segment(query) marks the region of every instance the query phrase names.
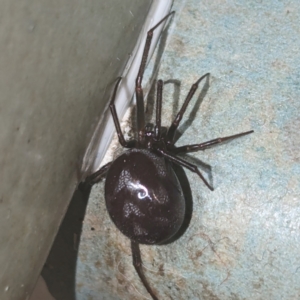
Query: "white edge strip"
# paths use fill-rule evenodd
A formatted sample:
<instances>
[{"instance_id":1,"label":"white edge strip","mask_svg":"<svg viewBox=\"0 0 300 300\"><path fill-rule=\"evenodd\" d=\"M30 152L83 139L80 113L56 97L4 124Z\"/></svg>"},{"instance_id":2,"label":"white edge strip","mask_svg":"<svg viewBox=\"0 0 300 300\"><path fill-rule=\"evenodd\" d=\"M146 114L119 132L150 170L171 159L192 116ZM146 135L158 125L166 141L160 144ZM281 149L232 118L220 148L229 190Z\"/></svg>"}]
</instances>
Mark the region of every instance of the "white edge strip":
<instances>
[{"instance_id":1,"label":"white edge strip","mask_svg":"<svg viewBox=\"0 0 300 300\"><path fill-rule=\"evenodd\" d=\"M157 24L170 10L172 4L172 0L154 0L151 6L142 31L139 37L137 44L134 49L131 58L128 62L122 75L122 79L116 97L115 103L118 116L121 121L131 101L135 88L135 82L143 53L147 31ZM114 134L115 128L112 117L110 116L106 124L100 141L95 159L91 170L95 171L100 168L101 162L106 152ZM156 46L158 40L161 32L164 27L163 23L154 33L148 59L150 59ZM89 146L97 147L97 145L91 145ZM89 151L85 152L89 154Z\"/></svg>"}]
</instances>

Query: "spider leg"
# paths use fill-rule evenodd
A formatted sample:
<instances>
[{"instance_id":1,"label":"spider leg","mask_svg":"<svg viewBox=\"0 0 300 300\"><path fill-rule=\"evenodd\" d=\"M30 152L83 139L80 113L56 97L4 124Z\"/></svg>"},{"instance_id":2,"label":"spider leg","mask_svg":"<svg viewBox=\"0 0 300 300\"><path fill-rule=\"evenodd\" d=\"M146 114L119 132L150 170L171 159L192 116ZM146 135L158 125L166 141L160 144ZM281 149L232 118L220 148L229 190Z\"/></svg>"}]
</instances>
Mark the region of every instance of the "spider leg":
<instances>
[{"instance_id":1,"label":"spider leg","mask_svg":"<svg viewBox=\"0 0 300 300\"><path fill-rule=\"evenodd\" d=\"M142 266L142 262L141 255L140 251L139 244L131 240L131 246L133 262L133 265L141 280L144 286L153 299L154 300L158 300L151 288L144 274Z\"/></svg>"},{"instance_id":2,"label":"spider leg","mask_svg":"<svg viewBox=\"0 0 300 300\"><path fill-rule=\"evenodd\" d=\"M156 122L155 131L155 135L157 139L160 139L161 133L161 119L162 101L162 100L163 80L158 80L157 83L157 91L156 108Z\"/></svg>"},{"instance_id":3,"label":"spider leg","mask_svg":"<svg viewBox=\"0 0 300 300\"><path fill-rule=\"evenodd\" d=\"M102 176L107 172L110 167L112 163L111 161L103 166L97 171L94 173L90 175L85 179L85 183L92 185L99 182L100 181Z\"/></svg>"},{"instance_id":4,"label":"spider leg","mask_svg":"<svg viewBox=\"0 0 300 300\"><path fill-rule=\"evenodd\" d=\"M122 146L127 148L131 148L134 146L135 142L134 140L130 141L126 141L123 134L121 130L120 124L115 106L115 100L117 91L120 83L122 79L122 77L119 77L115 86L114 90L110 103L109 107L113 118L114 123L117 133L119 141L119 142Z\"/></svg>"},{"instance_id":5,"label":"spider leg","mask_svg":"<svg viewBox=\"0 0 300 300\"><path fill-rule=\"evenodd\" d=\"M201 77L192 85L188 94L180 110L173 121L170 127L169 128L167 135L167 142L173 144L174 144L174 138L176 131L183 116L190 101L197 89L199 84L202 80L210 75L210 73L207 73Z\"/></svg>"},{"instance_id":6,"label":"spider leg","mask_svg":"<svg viewBox=\"0 0 300 300\"><path fill-rule=\"evenodd\" d=\"M233 135L225 137L217 138L203 143L197 144L186 145L172 149L172 152L177 153L175 154L182 153L186 153L199 151L204 150L214 145L230 140L234 139L250 134L254 132L252 129L251 131L249 131Z\"/></svg>"},{"instance_id":7,"label":"spider leg","mask_svg":"<svg viewBox=\"0 0 300 300\"><path fill-rule=\"evenodd\" d=\"M207 181L203 176L197 167L197 166L190 163L176 156L171 153L161 149L157 149L162 155L174 163L184 167L197 174L208 188L212 191L214 190L213 188Z\"/></svg>"},{"instance_id":8,"label":"spider leg","mask_svg":"<svg viewBox=\"0 0 300 300\"><path fill-rule=\"evenodd\" d=\"M142 57L141 63L136 80L136 85L135 89L136 93L137 113L137 119L138 139L138 143L142 143L144 136L145 121L144 106L144 100L142 86L142 81L147 61L153 35L154 30L165 21L168 17L174 13L174 10L167 15L159 22L152 28L148 31L144 49Z\"/></svg>"}]
</instances>

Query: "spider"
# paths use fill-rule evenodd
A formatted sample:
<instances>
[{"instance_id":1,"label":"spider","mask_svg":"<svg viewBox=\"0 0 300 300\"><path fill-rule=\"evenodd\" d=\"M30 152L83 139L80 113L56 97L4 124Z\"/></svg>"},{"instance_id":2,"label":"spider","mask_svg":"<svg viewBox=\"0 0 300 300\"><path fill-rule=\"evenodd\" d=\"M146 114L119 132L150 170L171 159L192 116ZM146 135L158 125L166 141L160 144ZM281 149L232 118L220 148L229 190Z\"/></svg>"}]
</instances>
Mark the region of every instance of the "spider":
<instances>
[{"instance_id":1,"label":"spider","mask_svg":"<svg viewBox=\"0 0 300 300\"><path fill-rule=\"evenodd\" d=\"M169 128L161 127L162 100L163 80L157 80L156 119L155 124L145 124L144 99L142 85L142 81L154 30L159 26L170 16L174 14L173 10L148 31L141 63L136 80L135 88L137 112L137 139L126 141L122 133L114 102L121 78L117 80L110 103L110 108L120 145L129 149L113 161L105 165L85 180L89 183L94 184L100 181L102 176L107 173L105 184L105 198L107 210L111 219L119 230L131 240L131 245L133 264L143 284L153 299L159 300L150 286L144 274L139 244L157 245L167 242L177 233L183 224L185 213L185 198L179 181L173 169L173 164L177 164L197 174L208 188L213 192L213 187L209 184L195 165L177 156L179 154L204 150L211 146L249 134L254 131L249 131L225 137L215 139L202 143L175 147L175 135L180 122L192 97L197 89L200 82L210 74L208 73L199 78L192 86L181 108Z\"/></svg>"}]
</instances>

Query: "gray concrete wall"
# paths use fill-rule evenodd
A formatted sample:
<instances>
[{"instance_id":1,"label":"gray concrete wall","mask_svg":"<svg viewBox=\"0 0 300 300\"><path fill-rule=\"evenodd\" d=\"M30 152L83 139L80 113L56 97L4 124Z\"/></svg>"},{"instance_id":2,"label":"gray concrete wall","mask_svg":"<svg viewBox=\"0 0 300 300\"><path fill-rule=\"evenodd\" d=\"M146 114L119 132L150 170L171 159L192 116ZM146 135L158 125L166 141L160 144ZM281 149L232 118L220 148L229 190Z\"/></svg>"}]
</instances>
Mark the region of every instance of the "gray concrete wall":
<instances>
[{"instance_id":1,"label":"gray concrete wall","mask_svg":"<svg viewBox=\"0 0 300 300\"><path fill-rule=\"evenodd\" d=\"M115 78L120 75L136 41L151 1L146 0L140 1L124 0L98 1L88 0L83 2L73 1L13 1L5 0L0 3L0 169L1 176L0 190L0 299L25 299L30 293L44 262L72 194L81 177L79 173L81 161L94 129L103 112Z\"/></svg>"}]
</instances>

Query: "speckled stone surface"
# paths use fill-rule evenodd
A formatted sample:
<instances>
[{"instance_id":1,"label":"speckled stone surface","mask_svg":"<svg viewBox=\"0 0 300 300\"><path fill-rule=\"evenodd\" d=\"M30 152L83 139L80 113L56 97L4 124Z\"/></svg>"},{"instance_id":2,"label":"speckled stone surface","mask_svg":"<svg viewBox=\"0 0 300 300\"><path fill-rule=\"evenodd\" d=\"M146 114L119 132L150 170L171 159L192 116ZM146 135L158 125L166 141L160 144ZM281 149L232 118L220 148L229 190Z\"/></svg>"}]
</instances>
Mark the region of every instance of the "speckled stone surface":
<instances>
[{"instance_id":1,"label":"speckled stone surface","mask_svg":"<svg viewBox=\"0 0 300 300\"><path fill-rule=\"evenodd\" d=\"M299 118L300 108L300 9L298 1L208 1L188 0L173 2L176 14L168 31L167 41L162 57L159 53L148 68L148 75L152 75L151 66L160 65L158 77L170 82L164 88L163 115L163 125L169 125L193 82L207 71L211 73L209 83L200 87L191 104L180 127L183 134L178 141L178 145L194 143L253 129L256 133L190 156L190 162L195 158L212 169L198 165L207 178L211 178L215 191L211 193L196 175L186 171L192 193L193 212L189 227L181 238L171 244L163 246L141 246L142 255L146 276L160 299L300 299L300 155ZM131 263L130 243L112 224L105 208L103 192L104 180L93 188L85 219L78 262L78 299L150 299ZM115 139L105 159L109 161L121 151ZM130 121L124 120L122 127L128 136ZM151 117L151 105L147 116Z\"/></svg>"}]
</instances>

